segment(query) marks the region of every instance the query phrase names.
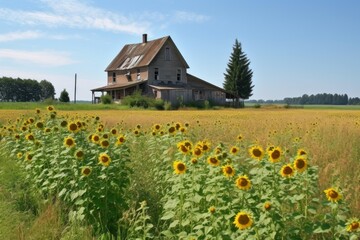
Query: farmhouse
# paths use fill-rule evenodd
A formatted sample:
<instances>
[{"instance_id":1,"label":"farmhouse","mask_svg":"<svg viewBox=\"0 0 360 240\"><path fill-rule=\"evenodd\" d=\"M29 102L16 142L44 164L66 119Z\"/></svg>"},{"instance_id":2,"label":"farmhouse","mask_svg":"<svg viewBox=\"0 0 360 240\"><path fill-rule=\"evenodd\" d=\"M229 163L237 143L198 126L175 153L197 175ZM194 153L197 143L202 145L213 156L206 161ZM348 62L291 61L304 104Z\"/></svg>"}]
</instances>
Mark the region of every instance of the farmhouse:
<instances>
[{"instance_id":1,"label":"farmhouse","mask_svg":"<svg viewBox=\"0 0 360 240\"><path fill-rule=\"evenodd\" d=\"M99 101L99 97L94 94L98 92L102 94L106 93L110 95L114 101L120 102L126 96L130 95L139 90L144 94L154 98L161 99L171 102L173 104L180 102L186 103L207 100L217 105L221 105L225 104L226 96L225 90L186 72L189 66L170 36L148 41L147 34L143 34L141 43L131 44L126 44L105 70L107 73L107 85L102 87L92 89L92 102L95 103Z\"/></svg>"}]
</instances>

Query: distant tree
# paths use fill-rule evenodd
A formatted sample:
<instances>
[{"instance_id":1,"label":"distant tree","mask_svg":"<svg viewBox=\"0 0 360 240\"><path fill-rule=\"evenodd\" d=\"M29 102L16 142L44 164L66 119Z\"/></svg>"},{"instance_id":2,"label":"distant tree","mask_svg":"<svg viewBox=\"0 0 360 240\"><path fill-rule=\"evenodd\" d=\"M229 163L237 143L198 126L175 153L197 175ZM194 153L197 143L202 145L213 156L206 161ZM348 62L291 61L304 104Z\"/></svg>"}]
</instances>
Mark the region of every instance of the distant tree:
<instances>
[{"instance_id":1,"label":"distant tree","mask_svg":"<svg viewBox=\"0 0 360 240\"><path fill-rule=\"evenodd\" d=\"M237 107L239 104L239 99L248 99L252 94L253 89L254 85L252 85L252 77L253 73L249 66L251 62L247 58L245 53L243 52L241 46L241 42L240 44L236 38L233 48L233 51L231 55L226 69L226 74L224 72L225 80L223 84L224 89L232 93L235 98Z\"/></svg>"},{"instance_id":2,"label":"distant tree","mask_svg":"<svg viewBox=\"0 0 360 240\"><path fill-rule=\"evenodd\" d=\"M41 82L40 80L41 92L41 98L42 100L47 99L54 99L55 97L55 89L51 82L50 82L46 80L42 80Z\"/></svg>"},{"instance_id":3,"label":"distant tree","mask_svg":"<svg viewBox=\"0 0 360 240\"><path fill-rule=\"evenodd\" d=\"M67 92L65 88L60 94L59 101L62 102L70 102L70 100L68 92Z\"/></svg>"}]
</instances>

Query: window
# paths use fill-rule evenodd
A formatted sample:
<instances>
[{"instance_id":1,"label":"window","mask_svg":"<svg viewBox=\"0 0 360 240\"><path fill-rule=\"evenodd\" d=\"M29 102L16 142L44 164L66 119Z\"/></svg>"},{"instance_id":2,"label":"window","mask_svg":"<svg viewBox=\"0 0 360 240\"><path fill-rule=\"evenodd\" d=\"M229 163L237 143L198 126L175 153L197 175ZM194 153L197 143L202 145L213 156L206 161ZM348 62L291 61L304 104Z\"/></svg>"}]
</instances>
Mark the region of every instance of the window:
<instances>
[{"instance_id":1,"label":"window","mask_svg":"<svg viewBox=\"0 0 360 240\"><path fill-rule=\"evenodd\" d=\"M170 61L170 49L171 48L167 47L165 49L165 59L166 61Z\"/></svg>"},{"instance_id":2,"label":"window","mask_svg":"<svg viewBox=\"0 0 360 240\"><path fill-rule=\"evenodd\" d=\"M159 76L159 68L155 68L154 73L154 78L155 80L159 80L160 79Z\"/></svg>"},{"instance_id":3,"label":"window","mask_svg":"<svg viewBox=\"0 0 360 240\"><path fill-rule=\"evenodd\" d=\"M112 77L112 82L115 83L116 81L116 74L117 73L113 72Z\"/></svg>"},{"instance_id":4,"label":"window","mask_svg":"<svg viewBox=\"0 0 360 240\"><path fill-rule=\"evenodd\" d=\"M182 73L181 69L177 69L177 81L181 81L181 71Z\"/></svg>"},{"instance_id":5,"label":"window","mask_svg":"<svg viewBox=\"0 0 360 240\"><path fill-rule=\"evenodd\" d=\"M140 69L137 69L137 80L141 80Z\"/></svg>"}]
</instances>

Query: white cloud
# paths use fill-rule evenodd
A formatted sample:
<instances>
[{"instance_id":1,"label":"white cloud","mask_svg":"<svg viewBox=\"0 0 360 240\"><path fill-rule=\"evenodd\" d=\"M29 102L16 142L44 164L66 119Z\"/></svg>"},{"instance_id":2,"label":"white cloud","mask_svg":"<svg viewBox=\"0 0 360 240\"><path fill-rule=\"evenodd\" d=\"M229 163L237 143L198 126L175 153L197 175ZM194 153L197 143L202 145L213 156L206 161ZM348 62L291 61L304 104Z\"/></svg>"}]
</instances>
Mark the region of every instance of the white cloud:
<instances>
[{"instance_id":1,"label":"white cloud","mask_svg":"<svg viewBox=\"0 0 360 240\"><path fill-rule=\"evenodd\" d=\"M209 20L210 19L208 16L191 12L181 11L176 11L174 17L176 22L192 22L201 23Z\"/></svg>"},{"instance_id":2,"label":"white cloud","mask_svg":"<svg viewBox=\"0 0 360 240\"><path fill-rule=\"evenodd\" d=\"M4 34L0 34L0 42L5 42L19 40L36 39L40 37L41 37L42 34L40 32L36 31L26 31L22 32L18 31L16 32L12 32Z\"/></svg>"},{"instance_id":3,"label":"white cloud","mask_svg":"<svg viewBox=\"0 0 360 240\"><path fill-rule=\"evenodd\" d=\"M10 21L26 25L42 25L50 27L57 27L64 26L73 28L94 29L117 32L124 32L132 34L139 34L147 31L150 24L146 21L140 21L128 18L119 14L106 10L87 5L77 0L64 0L60 1L48 0L41 0L49 9L45 11L29 11L15 10L4 8L0 8L0 19L7 21Z\"/></svg>"},{"instance_id":4,"label":"white cloud","mask_svg":"<svg viewBox=\"0 0 360 240\"><path fill-rule=\"evenodd\" d=\"M69 54L64 52L48 51L29 51L9 49L0 49L0 58L13 60L18 61L38 64L46 66L59 66L68 65L76 62L70 58Z\"/></svg>"}]
</instances>

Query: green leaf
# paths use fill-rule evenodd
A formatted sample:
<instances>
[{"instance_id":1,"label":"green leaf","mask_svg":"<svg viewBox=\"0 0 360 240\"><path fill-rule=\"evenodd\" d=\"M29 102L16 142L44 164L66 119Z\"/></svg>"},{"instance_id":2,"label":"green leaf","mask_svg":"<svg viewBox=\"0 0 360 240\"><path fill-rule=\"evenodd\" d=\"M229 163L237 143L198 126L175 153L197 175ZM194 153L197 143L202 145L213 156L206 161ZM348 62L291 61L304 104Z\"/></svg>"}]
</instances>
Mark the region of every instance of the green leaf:
<instances>
[{"instance_id":1,"label":"green leaf","mask_svg":"<svg viewBox=\"0 0 360 240\"><path fill-rule=\"evenodd\" d=\"M179 222L179 220L175 220L169 225L169 229L173 228L177 226Z\"/></svg>"},{"instance_id":2,"label":"green leaf","mask_svg":"<svg viewBox=\"0 0 360 240\"><path fill-rule=\"evenodd\" d=\"M175 212L171 211L167 211L162 217L161 220L167 220L173 218L175 216Z\"/></svg>"},{"instance_id":3,"label":"green leaf","mask_svg":"<svg viewBox=\"0 0 360 240\"><path fill-rule=\"evenodd\" d=\"M65 188L64 188L59 192L58 196L61 197L66 193L67 189Z\"/></svg>"}]
</instances>

